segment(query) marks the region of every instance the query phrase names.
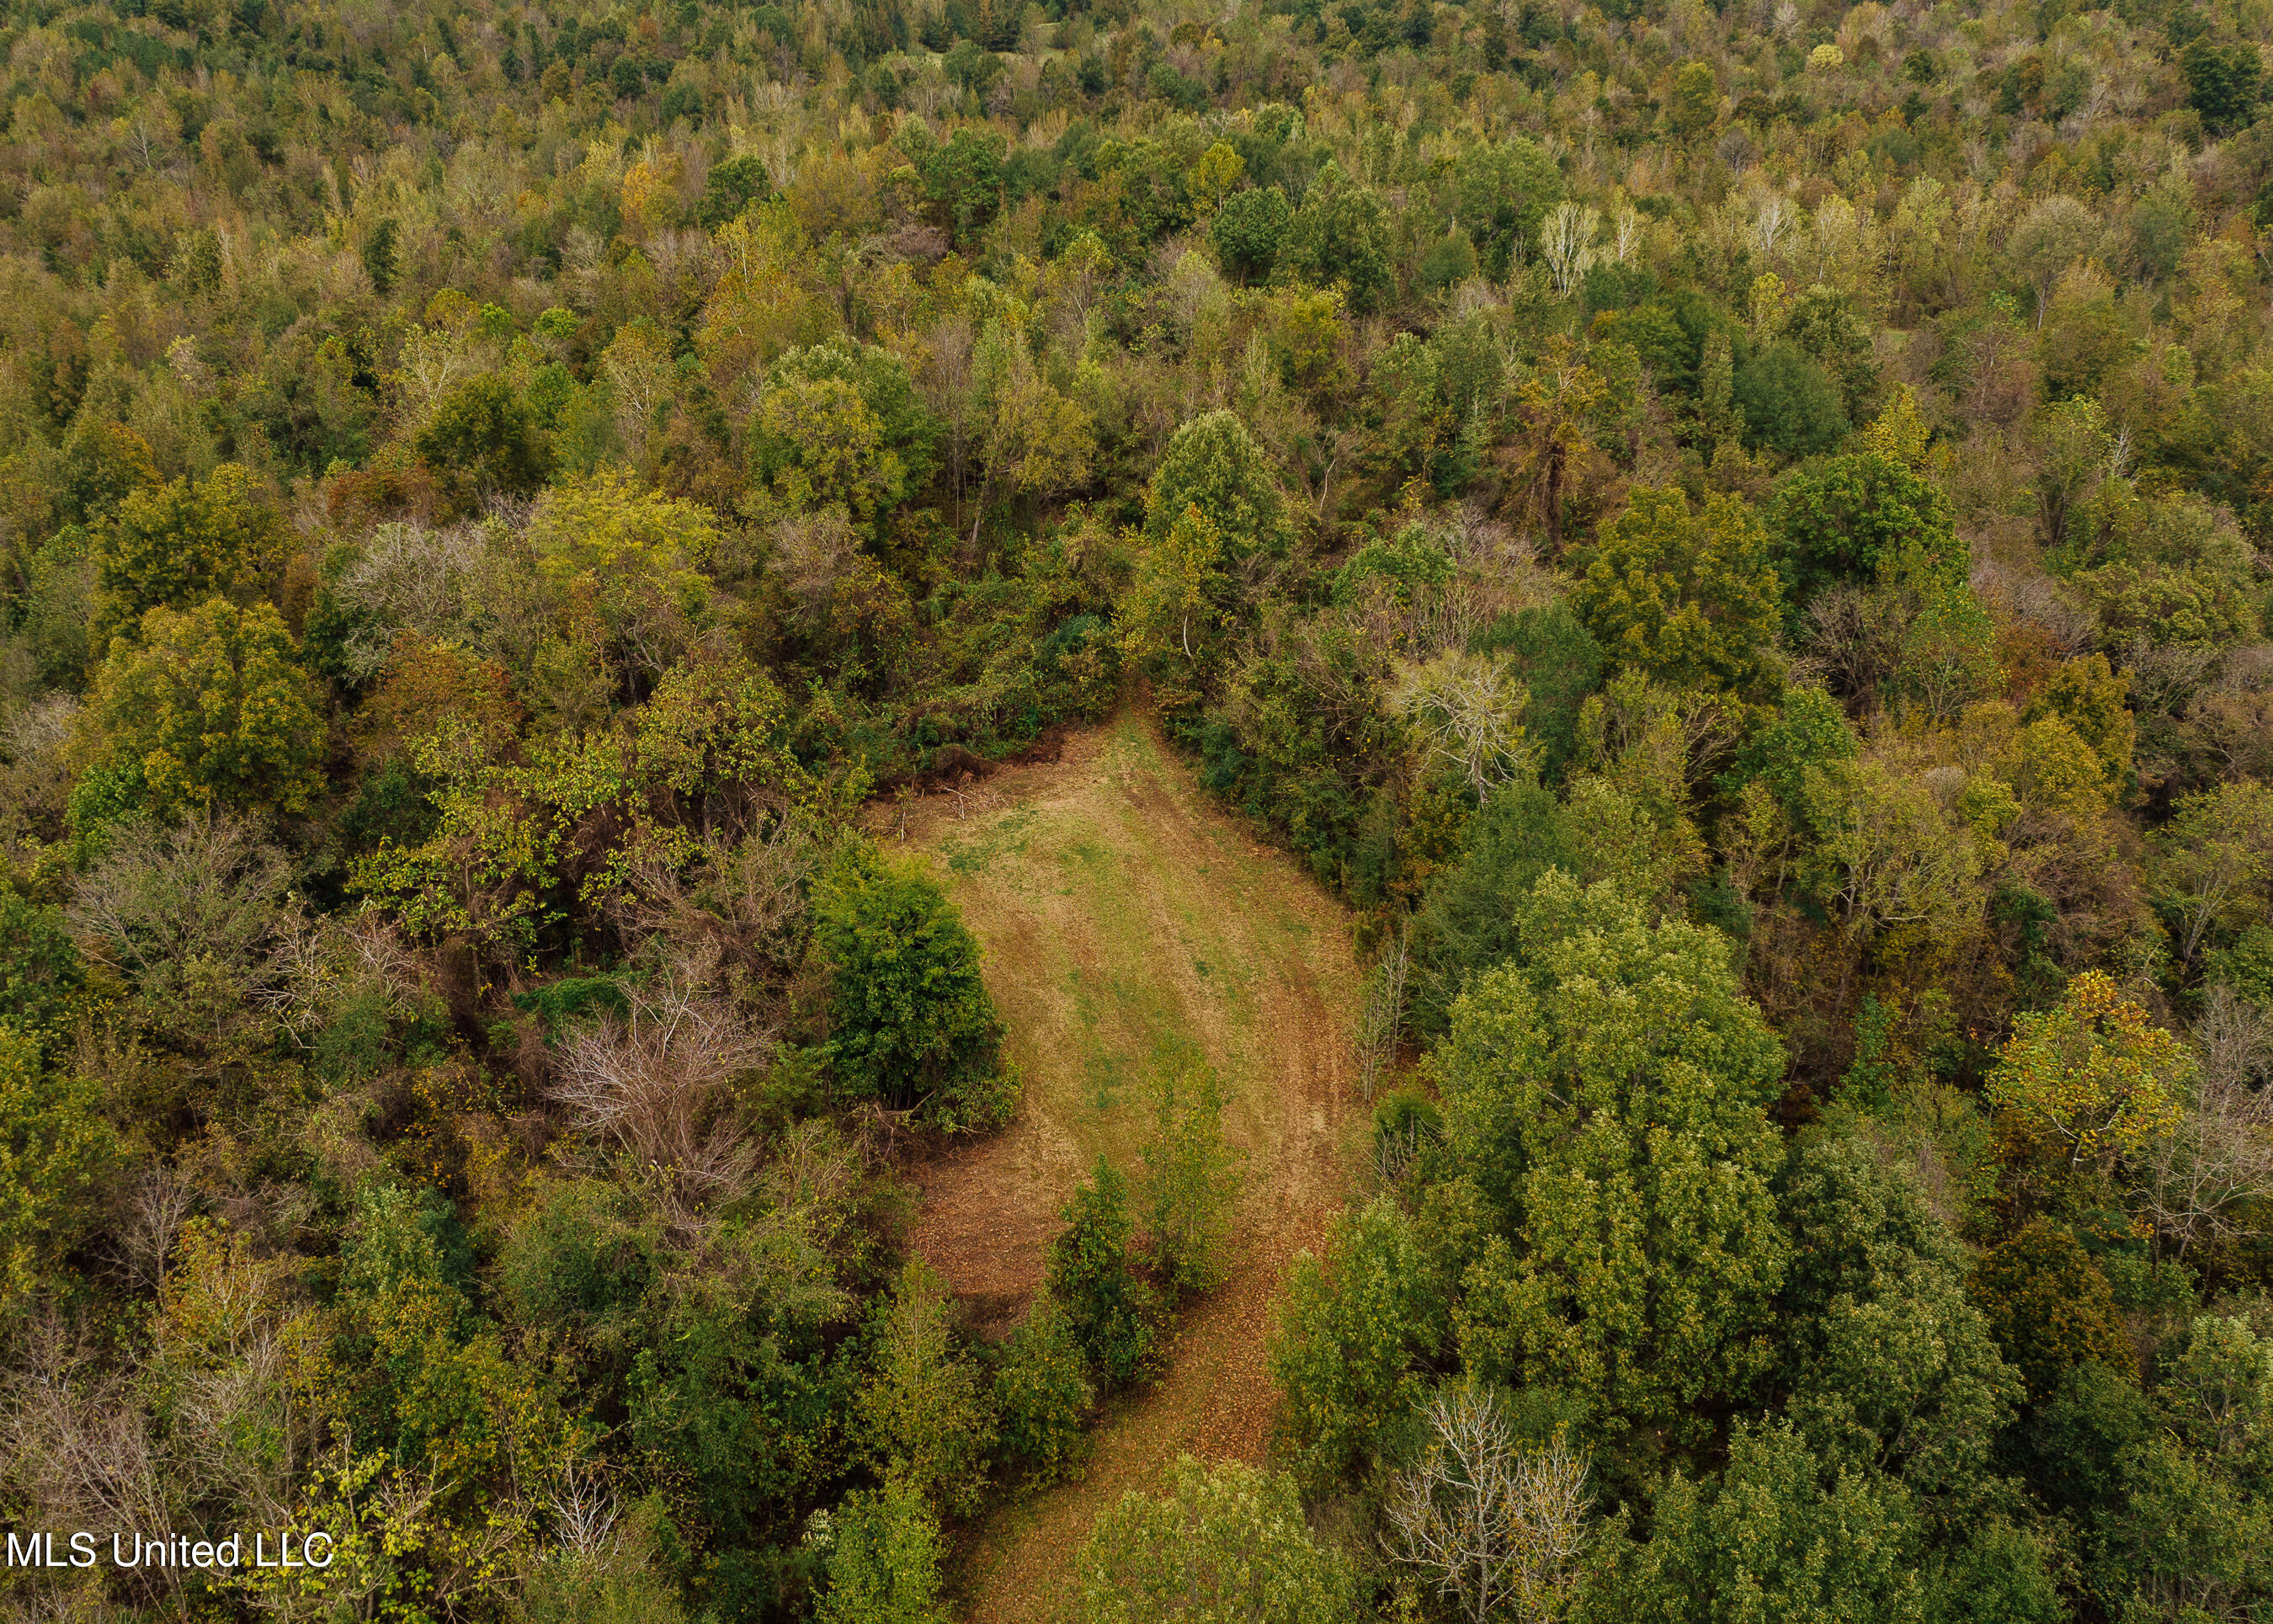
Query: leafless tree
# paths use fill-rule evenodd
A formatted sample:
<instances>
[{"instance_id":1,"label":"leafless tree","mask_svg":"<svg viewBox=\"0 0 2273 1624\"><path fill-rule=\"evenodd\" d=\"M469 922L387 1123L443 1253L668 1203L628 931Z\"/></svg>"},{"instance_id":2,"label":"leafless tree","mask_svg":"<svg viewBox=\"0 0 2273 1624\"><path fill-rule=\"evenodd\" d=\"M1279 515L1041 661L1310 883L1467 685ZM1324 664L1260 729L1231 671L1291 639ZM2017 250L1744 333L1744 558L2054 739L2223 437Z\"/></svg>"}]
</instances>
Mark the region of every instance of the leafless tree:
<instances>
[{"instance_id":1,"label":"leafless tree","mask_svg":"<svg viewBox=\"0 0 2273 1624\"><path fill-rule=\"evenodd\" d=\"M487 545L483 528L465 523L437 530L396 522L378 527L359 560L333 584L334 596L346 607L362 612L362 623L349 635L342 659L354 675L367 681L392 659L399 634L407 631L430 641L465 636L474 616Z\"/></svg>"},{"instance_id":2,"label":"leafless tree","mask_svg":"<svg viewBox=\"0 0 2273 1624\"><path fill-rule=\"evenodd\" d=\"M1541 245L1558 294L1568 296L1596 261L1593 242L1600 220L1599 211L1592 207L1564 201L1548 217L1542 232Z\"/></svg>"},{"instance_id":3,"label":"leafless tree","mask_svg":"<svg viewBox=\"0 0 2273 1624\"><path fill-rule=\"evenodd\" d=\"M546 1501L558 1544L580 1556L598 1556L614 1549L620 1507L617 1495L598 1470L572 1462L554 1484Z\"/></svg>"},{"instance_id":4,"label":"leafless tree","mask_svg":"<svg viewBox=\"0 0 2273 1624\"><path fill-rule=\"evenodd\" d=\"M1754 239L1763 257L1771 257L1792 224L1794 214L1787 199L1779 193L1767 192L1759 199L1753 222Z\"/></svg>"},{"instance_id":5,"label":"leafless tree","mask_svg":"<svg viewBox=\"0 0 2273 1624\"><path fill-rule=\"evenodd\" d=\"M172 830L139 822L116 826L105 857L80 883L69 914L74 927L102 942L123 970L137 978L157 974L184 959L218 959L247 990L265 974L289 892L289 871L281 854L261 842L251 823L223 815L193 816Z\"/></svg>"},{"instance_id":6,"label":"leafless tree","mask_svg":"<svg viewBox=\"0 0 2273 1624\"><path fill-rule=\"evenodd\" d=\"M170 1466L205 1493L218 1492L251 1518L274 1526L289 1521L296 1496L319 1441L319 1419L300 1398L302 1387L294 1376L316 1350L311 1322L292 1317L274 1299L266 1303L244 1303L230 1335L227 1357L209 1362L185 1362L170 1369L166 1438Z\"/></svg>"},{"instance_id":7,"label":"leafless tree","mask_svg":"<svg viewBox=\"0 0 2273 1624\"><path fill-rule=\"evenodd\" d=\"M196 1205L197 1194L192 1180L175 1169L162 1164L152 1167L139 1177L127 1199L119 1239L118 1269L139 1292L154 1297L162 1280L166 1261Z\"/></svg>"},{"instance_id":8,"label":"leafless tree","mask_svg":"<svg viewBox=\"0 0 2273 1624\"><path fill-rule=\"evenodd\" d=\"M784 968L794 924L806 907L806 885L820 864L822 849L806 824L787 816L736 842L720 830L705 835L703 859L692 865L643 864L614 908L626 936L652 943L674 974L692 984L725 984L748 1010L760 1007L769 971Z\"/></svg>"},{"instance_id":9,"label":"leafless tree","mask_svg":"<svg viewBox=\"0 0 2273 1624\"><path fill-rule=\"evenodd\" d=\"M224 815L198 813L171 830L138 822L115 827L108 853L83 880L69 911L71 923L102 951L139 994L145 1027L190 1056L218 1065L233 1056L239 1043L256 1041L267 1019L255 1002L283 980L275 956L299 911L287 863L250 823Z\"/></svg>"},{"instance_id":10,"label":"leafless tree","mask_svg":"<svg viewBox=\"0 0 2273 1624\"><path fill-rule=\"evenodd\" d=\"M1409 719L1429 754L1458 768L1482 804L1498 786L1527 776L1536 768L1537 748L1527 738L1522 718L1530 700L1528 688L1507 667L1491 658L1456 650L1424 665L1404 667L1392 695L1392 704Z\"/></svg>"},{"instance_id":11,"label":"leafless tree","mask_svg":"<svg viewBox=\"0 0 2273 1624\"><path fill-rule=\"evenodd\" d=\"M1542 1624L1559 1614L1573 1579L1573 1563L1584 1543L1588 1463L1584 1453L1572 1450L1560 1432L1544 1447L1527 1447L1519 1439L1503 1407L1488 1390L1464 1383L1438 1389L1422 1410L1432 1440L1419 1463L1399 1477L1388 1501L1392 1554L1432 1575L1439 1593L1453 1600L1472 1624L1508 1608L1525 1624Z\"/></svg>"},{"instance_id":12,"label":"leafless tree","mask_svg":"<svg viewBox=\"0 0 2273 1624\"><path fill-rule=\"evenodd\" d=\"M1513 534L1508 527L1464 508L1454 512L1437 537L1455 566L1451 578L1440 586L1415 592L1408 646L1423 658L1448 649L1467 647L1474 635L1508 613L1544 603L1552 598L1551 575L1539 565L1532 543Z\"/></svg>"},{"instance_id":13,"label":"leafless tree","mask_svg":"<svg viewBox=\"0 0 2273 1624\"><path fill-rule=\"evenodd\" d=\"M769 1046L726 1001L675 981L655 989L632 989L629 1020L605 1018L584 1028L566 1046L551 1084L551 1096L568 1109L577 1129L596 1143L612 1146L660 1180L680 1222L694 1223L702 1212L733 1201L752 1189L761 1164L760 1147L738 1119L733 1086L736 1078L764 1064Z\"/></svg>"},{"instance_id":14,"label":"leafless tree","mask_svg":"<svg viewBox=\"0 0 2273 1624\"><path fill-rule=\"evenodd\" d=\"M839 582L856 568L860 557L858 539L842 510L832 508L811 514L791 515L777 522L774 528L777 571L783 584L807 619L817 624L825 620Z\"/></svg>"},{"instance_id":15,"label":"leafless tree","mask_svg":"<svg viewBox=\"0 0 2273 1624\"><path fill-rule=\"evenodd\" d=\"M1639 244L1640 237L1640 217L1637 209L1630 203L1621 203L1611 219L1611 253L1616 263L1624 265Z\"/></svg>"},{"instance_id":16,"label":"leafless tree","mask_svg":"<svg viewBox=\"0 0 2273 1624\"><path fill-rule=\"evenodd\" d=\"M2119 663L2130 678L2130 695L2134 713L2142 716L2179 712L2215 678L2220 658L2215 650L2183 644L2153 645L2142 635L2125 651Z\"/></svg>"},{"instance_id":17,"label":"leafless tree","mask_svg":"<svg viewBox=\"0 0 2273 1624\"><path fill-rule=\"evenodd\" d=\"M386 916L372 910L349 915L342 929L358 972L386 992L390 998L408 1005L424 991L416 957Z\"/></svg>"},{"instance_id":18,"label":"leafless tree","mask_svg":"<svg viewBox=\"0 0 2273 1624\"><path fill-rule=\"evenodd\" d=\"M1414 1165L1424 1146L1432 1138L1418 1121L1411 1121L1402 1130L1384 1128L1376 1131L1372 1149L1374 1173L1379 1184L1384 1188L1397 1184Z\"/></svg>"},{"instance_id":19,"label":"leafless tree","mask_svg":"<svg viewBox=\"0 0 2273 1624\"><path fill-rule=\"evenodd\" d=\"M2089 605L2079 601L2062 583L2041 571L2017 569L1990 558L1975 563L1969 583L1977 596L1998 604L2012 619L2043 630L2065 654L2076 654L2088 649L2097 634L2097 617Z\"/></svg>"},{"instance_id":20,"label":"leafless tree","mask_svg":"<svg viewBox=\"0 0 2273 1624\"><path fill-rule=\"evenodd\" d=\"M32 1328L12 1372L0 1388L0 1469L17 1492L36 1500L23 1507L29 1526L157 1531L172 1526L164 1465L140 1403L124 1379L100 1374L86 1352L50 1320ZM152 1569L144 1577L172 1588L169 1569Z\"/></svg>"},{"instance_id":21,"label":"leafless tree","mask_svg":"<svg viewBox=\"0 0 2273 1624\"><path fill-rule=\"evenodd\" d=\"M1809 605L1804 635L1807 649L1834 676L1840 692L1850 695L1872 695L1899 659L1905 619L1898 595L1879 588L1842 584L1827 589Z\"/></svg>"},{"instance_id":22,"label":"leafless tree","mask_svg":"<svg viewBox=\"0 0 2273 1624\"><path fill-rule=\"evenodd\" d=\"M54 693L9 712L0 730L0 839L11 846L28 830L60 820L73 781L68 755L80 707L79 702L69 695Z\"/></svg>"},{"instance_id":23,"label":"leafless tree","mask_svg":"<svg viewBox=\"0 0 2273 1624\"><path fill-rule=\"evenodd\" d=\"M1393 1064L1399 1034L1405 1018L1411 927L1409 919L1403 923L1393 943L1385 950L1369 978L1366 1004L1361 1020L1358 1043L1362 1097L1370 1102L1386 1070Z\"/></svg>"},{"instance_id":24,"label":"leafless tree","mask_svg":"<svg viewBox=\"0 0 2273 1624\"><path fill-rule=\"evenodd\" d=\"M2231 651L2215 684L2194 696L2187 711L2190 732L2207 753L2217 759L2227 778L2273 780L2273 645L2259 644Z\"/></svg>"},{"instance_id":25,"label":"leafless tree","mask_svg":"<svg viewBox=\"0 0 2273 1624\"><path fill-rule=\"evenodd\" d=\"M2273 1016L2220 987L2213 990L2193 1034L2202 1058L2193 1100L2174 1132L2154 1143L2149 1153L2146 1186L2148 1214L2160 1236L2174 1240L2181 1259L2194 1243L2236 1234L2246 1212L2273 1196L2273 1090L2267 1075L2273 1071Z\"/></svg>"}]
</instances>

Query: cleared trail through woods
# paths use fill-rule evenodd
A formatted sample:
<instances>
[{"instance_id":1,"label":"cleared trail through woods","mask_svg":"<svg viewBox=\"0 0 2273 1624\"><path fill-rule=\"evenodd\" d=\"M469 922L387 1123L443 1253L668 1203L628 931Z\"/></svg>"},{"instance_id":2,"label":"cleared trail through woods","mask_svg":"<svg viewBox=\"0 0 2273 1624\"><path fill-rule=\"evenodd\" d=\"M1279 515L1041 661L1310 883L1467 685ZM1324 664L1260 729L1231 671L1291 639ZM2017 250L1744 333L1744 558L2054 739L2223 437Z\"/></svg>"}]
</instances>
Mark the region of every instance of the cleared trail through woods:
<instances>
[{"instance_id":1,"label":"cleared trail through woods","mask_svg":"<svg viewBox=\"0 0 2273 1624\"><path fill-rule=\"evenodd\" d=\"M986 952L985 976L1026 1080L1020 1118L995 1139L929 1163L914 1245L988 1321L1006 1325L1040 1283L1057 1207L1101 1152L1131 1173L1144 1125L1141 1083L1150 1069L1197 1053L1215 1067L1227 1089L1226 1133L1249 1154L1229 1280L1186 1311L1162 1380L1107 1408L1085 1477L1000 1511L978 1530L957 1572L962 1611L977 1624L1011 1624L1052 1617L1074 1554L1099 1513L1129 1488L1150 1488L1177 1454L1261 1462L1274 1400L1263 1355L1270 1305L1293 1255L1316 1244L1345 1198L1367 1121L1350 1045L1360 984L1343 911L1281 853L1261 848L1215 807L1137 713L1126 709L1099 728L1069 737L1058 761L1018 767L907 808L905 844L927 857Z\"/></svg>"}]
</instances>

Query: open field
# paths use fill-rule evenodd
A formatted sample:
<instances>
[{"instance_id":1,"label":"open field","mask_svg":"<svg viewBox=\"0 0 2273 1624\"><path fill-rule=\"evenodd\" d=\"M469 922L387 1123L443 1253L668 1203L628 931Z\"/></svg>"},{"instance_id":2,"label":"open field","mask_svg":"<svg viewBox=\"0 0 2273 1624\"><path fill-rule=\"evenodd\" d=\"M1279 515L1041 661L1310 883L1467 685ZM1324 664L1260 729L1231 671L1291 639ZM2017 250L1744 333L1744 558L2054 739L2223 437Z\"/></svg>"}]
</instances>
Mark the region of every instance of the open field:
<instances>
[{"instance_id":1,"label":"open field","mask_svg":"<svg viewBox=\"0 0 2273 1624\"><path fill-rule=\"evenodd\" d=\"M979 1531L960 1575L967 1616L987 1623L1045 1618L1068 1560L1100 1508L1182 1452L1261 1460L1273 1401L1262 1356L1269 1308L1288 1259L1316 1241L1345 1196L1365 1121L1349 1045L1359 984L1342 913L1281 854L1258 847L1209 801L1139 716L1127 709L1100 728L1069 738L1059 761L1008 770L961 793L935 794L909 808L904 840L929 860L986 951L986 977L1027 1083L1020 1119L995 1139L922 1169L925 1202L914 1244L989 1322L1007 1323L1039 1282L1057 1206L1100 1152L1129 1169L1144 1128L1141 1083L1148 1069L1197 1054L1216 1068L1227 1086L1227 1135L1249 1156L1231 1278L1187 1313L1167 1376L1106 1415L1087 1477L1006 1510Z\"/></svg>"}]
</instances>

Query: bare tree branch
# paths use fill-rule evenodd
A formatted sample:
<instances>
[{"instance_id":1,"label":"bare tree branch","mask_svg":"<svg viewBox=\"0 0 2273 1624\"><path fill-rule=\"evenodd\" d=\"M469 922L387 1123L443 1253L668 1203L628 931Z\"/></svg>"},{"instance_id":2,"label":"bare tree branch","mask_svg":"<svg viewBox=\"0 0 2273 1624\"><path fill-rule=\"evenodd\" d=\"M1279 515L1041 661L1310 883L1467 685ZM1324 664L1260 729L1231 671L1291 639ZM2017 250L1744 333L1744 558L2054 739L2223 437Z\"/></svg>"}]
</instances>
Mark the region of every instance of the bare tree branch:
<instances>
[{"instance_id":1,"label":"bare tree branch","mask_svg":"<svg viewBox=\"0 0 2273 1624\"><path fill-rule=\"evenodd\" d=\"M1398 1479L1388 1503L1392 1554L1432 1575L1439 1593L1454 1601L1471 1624L1481 1624L1504 1607L1526 1624L1543 1624L1561 1613L1574 1580L1573 1564L1585 1542L1587 1457L1571 1449L1559 1432L1545 1447L1527 1447L1519 1440L1503 1407L1487 1389L1464 1383L1438 1389L1422 1411L1433 1440L1422 1461Z\"/></svg>"}]
</instances>

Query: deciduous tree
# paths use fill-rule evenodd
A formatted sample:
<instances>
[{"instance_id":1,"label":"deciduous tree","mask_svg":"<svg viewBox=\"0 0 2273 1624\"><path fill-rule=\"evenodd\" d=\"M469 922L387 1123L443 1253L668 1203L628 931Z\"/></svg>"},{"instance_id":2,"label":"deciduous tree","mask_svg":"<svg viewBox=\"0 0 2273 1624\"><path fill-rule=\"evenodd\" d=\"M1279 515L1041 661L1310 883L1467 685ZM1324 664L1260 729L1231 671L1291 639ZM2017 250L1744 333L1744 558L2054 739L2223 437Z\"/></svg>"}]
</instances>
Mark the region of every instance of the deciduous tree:
<instances>
[{"instance_id":1,"label":"deciduous tree","mask_svg":"<svg viewBox=\"0 0 2273 1624\"><path fill-rule=\"evenodd\" d=\"M1429 1436L1421 1460L1398 1477L1387 1506L1393 1554L1426 1573L1473 1624L1505 1613L1527 1624L1545 1624L1562 1616L1576 1577L1575 1564L1587 1540L1587 1458L1558 1432L1542 1447L1519 1439L1503 1406L1490 1391L1466 1383L1438 1389L1421 1411Z\"/></svg>"},{"instance_id":2,"label":"deciduous tree","mask_svg":"<svg viewBox=\"0 0 2273 1624\"><path fill-rule=\"evenodd\" d=\"M1638 667L1670 686L1708 688L1754 701L1770 696L1780 677L1775 645L1778 615L1776 582L1768 560L1766 534L1748 506L1734 495L1711 494L1700 513L1679 490L1640 487L1632 492L1626 510L1608 527L1575 598L1579 612L1610 659Z\"/></svg>"},{"instance_id":3,"label":"deciduous tree","mask_svg":"<svg viewBox=\"0 0 2273 1624\"><path fill-rule=\"evenodd\" d=\"M1694 1403L1747 1393L1769 1368L1774 1298L1787 1264L1769 1181L1782 1153L1765 1110L1782 1079L1782 1052L1756 1009L1739 994L1718 933L1678 921L1649 927L1638 904L1604 884L1584 891L1559 872L1541 880L1524 914L1520 959L1482 976L1458 1005L1437 1066L1444 1092L1448 1151L1489 1199L1497 1226L1465 1277L1459 1344L1468 1370L1487 1379L1561 1387L1587 1396L1604 1420L1687 1433L1696 1426Z\"/></svg>"},{"instance_id":4,"label":"deciduous tree","mask_svg":"<svg viewBox=\"0 0 2273 1624\"><path fill-rule=\"evenodd\" d=\"M250 473L241 465L225 462L200 482L184 478L130 492L119 504L115 521L97 532L94 551L106 603L100 636L116 628L131 635L145 613L154 606L184 609L220 595L244 607L275 581L285 562L286 538L279 516L259 499Z\"/></svg>"},{"instance_id":5,"label":"deciduous tree","mask_svg":"<svg viewBox=\"0 0 2273 1624\"><path fill-rule=\"evenodd\" d=\"M1997 1110L2011 1114L2027 1131L2059 1146L2072 1164L2112 1169L2119 1160L2137 1155L2178 1124L2183 1090L2195 1071L2193 1057L2169 1032L2151 1025L2144 1010L2127 998L2103 971L2085 971L2073 979L2058 1006L2042 1013L2021 1014L1987 1080L1987 1096Z\"/></svg>"},{"instance_id":6,"label":"deciduous tree","mask_svg":"<svg viewBox=\"0 0 2273 1624\"><path fill-rule=\"evenodd\" d=\"M1220 1084L1211 1068L1197 1064L1161 1069L1152 1083L1152 1124L1141 1150L1137 1190L1144 1233L1155 1267L1178 1292L1202 1291L1220 1282L1227 1271L1234 1213L1242 1183L1244 1154L1227 1142L1223 1129L1224 1101Z\"/></svg>"},{"instance_id":7,"label":"deciduous tree","mask_svg":"<svg viewBox=\"0 0 2273 1624\"><path fill-rule=\"evenodd\" d=\"M219 597L187 612L153 607L140 620L138 641L115 640L99 680L92 711L103 757L139 779L149 808L168 818L193 808L301 811L323 782L318 767L323 736L295 643L276 611L264 601L245 608Z\"/></svg>"},{"instance_id":8,"label":"deciduous tree","mask_svg":"<svg viewBox=\"0 0 2273 1624\"><path fill-rule=\"evenodd\" d=\"M1101 1518L1075 1561L1082 1624L1167 1624L1172 1620L1284 1624L1333 1624L1346 1614L1354 1598L1354 1577L1347 1560L1313 1538L1304 1521L1292 1481L1232 1461L1209 1468L1186 1455L1171 1467L1164 1494L1152 1499L1131 1489Z\"/></svg>"}]
</instances>

